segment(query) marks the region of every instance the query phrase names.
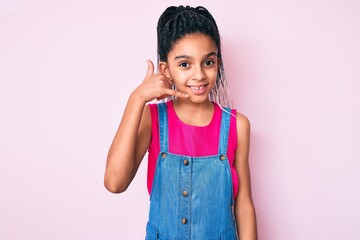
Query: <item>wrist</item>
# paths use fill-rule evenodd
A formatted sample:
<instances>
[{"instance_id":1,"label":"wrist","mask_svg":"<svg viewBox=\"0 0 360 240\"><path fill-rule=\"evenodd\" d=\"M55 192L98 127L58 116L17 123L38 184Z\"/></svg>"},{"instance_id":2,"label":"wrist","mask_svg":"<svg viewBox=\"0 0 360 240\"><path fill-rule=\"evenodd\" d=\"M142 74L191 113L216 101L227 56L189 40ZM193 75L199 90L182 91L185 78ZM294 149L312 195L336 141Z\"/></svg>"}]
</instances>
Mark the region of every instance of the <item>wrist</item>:
<instances>
[{"instance_id":1,"label":"wrist","mask_svg":"<svg viewBox=\"0 0 360 240\"><path fill-rule=\"evenodd\" d=\"M132 101L134 101L138 103L140 103L144 105L149 101L150 100L148 100L144 97L143 96L139 91L138 89L135 89L130 95L129 99Z\"/></svg>"}]
</instances>

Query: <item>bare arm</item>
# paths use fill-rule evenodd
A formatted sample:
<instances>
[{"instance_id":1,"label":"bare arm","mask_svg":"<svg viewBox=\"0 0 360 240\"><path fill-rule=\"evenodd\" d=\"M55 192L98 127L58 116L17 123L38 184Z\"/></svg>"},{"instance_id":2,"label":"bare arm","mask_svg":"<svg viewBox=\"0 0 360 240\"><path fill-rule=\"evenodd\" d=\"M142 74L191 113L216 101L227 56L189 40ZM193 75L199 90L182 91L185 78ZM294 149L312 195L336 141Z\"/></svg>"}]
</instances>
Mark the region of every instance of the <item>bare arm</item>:
<instances>
[{"instance_id":1,"label":"bare arm","mask_svg":"<svg viewBox=\"0 0 360 240\"><path fill-rule=\"evenodd\" d=\"M129 98L121 121L108 153L104 182L105 187L111 192L118 193L125 191L134 177L145 153L149 146L151 138L151 124L149 107L146 106L146 103L156 98L162 98L171 95L179 97L186 97L188 96L170 88L171 81L162 74L158 73L154 74L154 67L151 61L148 61L148 68L146 76L142 84L133 91Z\"/></svg>"},{"instance_id":2,"label":"bare arm","mask_svg":"<svg viewBox=\"0 0 360 240\"><path fill-rule=\"evenodd\" d=\"M145 102L138 98L135 93L132 93L129 99L124 112L123 117L108 153L106 169L104 182L107 189L111 192L117 193L125 191L135 175L143 157L150 142L151 136L151 128L150 115L148 107L145 108Z\"/></svg>"},{"instance_id":3,"label":"bare arm","mask_svg":"<svg viewBox=\"0 0 360 240\"><path fill-rule=\"evenodd\" d=\"M241 240L257 240L256 217L255 210L252 199L251 194L250 173L249 168L248 157L249 153L250 131L250 124L247 118L239 113L237 115L237 126L238 144L238 148L236 152L235 161L234 163L238 173L239 181L239 191L235 200L235 216L237 224L237 229L238 235Z\"/></svg>"}]
</instances>

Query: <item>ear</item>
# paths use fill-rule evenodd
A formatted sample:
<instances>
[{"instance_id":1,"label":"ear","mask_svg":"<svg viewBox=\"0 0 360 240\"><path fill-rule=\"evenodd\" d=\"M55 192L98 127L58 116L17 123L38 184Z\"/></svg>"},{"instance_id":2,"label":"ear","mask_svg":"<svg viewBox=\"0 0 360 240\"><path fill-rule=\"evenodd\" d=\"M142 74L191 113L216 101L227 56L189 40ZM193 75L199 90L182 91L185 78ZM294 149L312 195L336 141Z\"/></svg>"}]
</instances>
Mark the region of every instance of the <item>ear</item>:
<instances>
[{"instance_id":1,"label":"ear","mask_svg":"<svg viewBox=\"0 0 360 240\"><path fill-rule=\"evenodd\" d=\"M159 65L159 69L160 73L161 73L168 78L172 80L172 78L170 72L169 67L167 62L160 62Z\"/></svg>"}]
</instances>

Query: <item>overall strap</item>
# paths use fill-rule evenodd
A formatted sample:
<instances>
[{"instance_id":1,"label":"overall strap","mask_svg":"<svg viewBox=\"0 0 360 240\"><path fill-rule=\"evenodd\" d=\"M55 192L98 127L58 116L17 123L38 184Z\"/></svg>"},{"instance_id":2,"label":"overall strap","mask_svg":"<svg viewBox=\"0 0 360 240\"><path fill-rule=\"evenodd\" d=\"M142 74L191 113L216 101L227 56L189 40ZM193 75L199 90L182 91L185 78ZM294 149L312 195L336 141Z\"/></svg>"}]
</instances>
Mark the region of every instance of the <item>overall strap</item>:
<instances>
[{"instance_id":1,"label":"overall strap","mask_svg":"<svg viewBox=\"0 0 360 240\"><path fill-rule=\"evenodd\" d=\"M160 103L156 106L158 106L159 127L159 132L160 148L160 152L168 152L168 119L167 108L166 103Z\"/></svg>"},{"instance_id":2,"label":"overall strap","mask_svg":"<svg viewBox=\"0 0 360 240\"><path fill-rule=\"evenodd\" d=\"M231 109L229 108L223 108L227 111L222 110L221 124L220 129L220 135L218 151L219 154L222 154L227 155L228 139L230 127L230 119L232 115L229 113L231 113Z\"/></svg>"}]
</instances>

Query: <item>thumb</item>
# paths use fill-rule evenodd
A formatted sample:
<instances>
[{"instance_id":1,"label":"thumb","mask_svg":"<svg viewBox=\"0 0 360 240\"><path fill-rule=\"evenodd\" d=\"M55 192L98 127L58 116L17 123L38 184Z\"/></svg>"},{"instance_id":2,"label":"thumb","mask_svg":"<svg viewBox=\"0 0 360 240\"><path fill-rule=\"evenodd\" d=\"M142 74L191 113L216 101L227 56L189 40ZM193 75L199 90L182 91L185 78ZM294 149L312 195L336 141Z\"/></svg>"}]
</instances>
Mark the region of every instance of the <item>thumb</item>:
<instances>
[{"instance_id":1,"label":"thumb","mask_svg":"<svg viewBox=\"0 0 360 240\"><path fill-rule=\"evenodd\" d=\"M148 69L147 70L146 76L153 75L154 73L154 65L151 60L147 60Z\"/></svg>"}]
</instances>

